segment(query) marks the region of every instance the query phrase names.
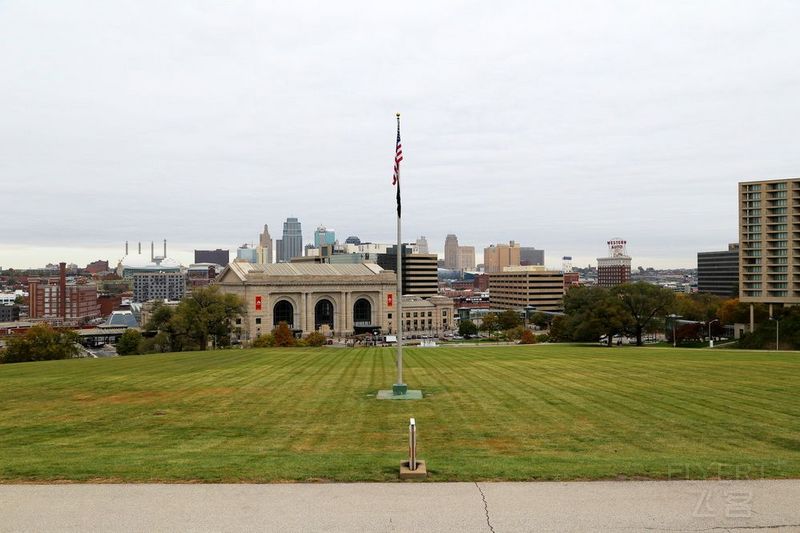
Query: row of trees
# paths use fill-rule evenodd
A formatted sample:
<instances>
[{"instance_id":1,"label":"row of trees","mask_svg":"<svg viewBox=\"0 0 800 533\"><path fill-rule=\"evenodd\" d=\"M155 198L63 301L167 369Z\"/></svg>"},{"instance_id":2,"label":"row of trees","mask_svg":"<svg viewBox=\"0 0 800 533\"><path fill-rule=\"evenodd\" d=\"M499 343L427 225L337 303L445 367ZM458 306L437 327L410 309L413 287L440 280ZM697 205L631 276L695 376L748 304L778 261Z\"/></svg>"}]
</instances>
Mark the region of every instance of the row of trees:
<instances>
[{"instance_id":1,"label":"row of trees","mask_svg":"<svg viewBox=\"0 0 800 533\"><path fill-rule=\"evenodd\" d=\"M459 325L459 335L468 338L478 335L479 331L489 334L495 340L519 341L524 344L531 344L537 342L537 337L530 331L524 328L523 321L518 312L511 310L506 310L500 313L488 313L482 319L480 327L470 320L462 320ZM536 313L532 318L531 322L544 327L550 319L542 313Z\"/></svg>"},{"instance_id":2,"label":"row of trees","mask_svg":"<svg viewBox=\"0 0 800 533\"><path fill-rule=\"evenodd\" d=\"M67 330L57 330L46 324L37 324L29 329L24 335L10 336L6 342L6 348L0 351L0 363L11 363L37 361L66 359L78 356L80 352L77 333Z\"/></svg>"},{"instance_id":3,"label":"row of trees","mask_svg":"<svg viewBox=\"0 0 800 533\"><path fill-rule=\"evenodd\" d=\"M668 289L642 282L623 284L610 289L597 286L584 286L571 288L564 297L564 315L553 320L550 330L550 338L557 341L596 341L605 335L610 346L615 335L626 334L635 336L637 345L641 345L644 333L651 331L660 324L660 319L673 310L676 299L675 293Z\"/></svg>"},{"instance_id":4,"label":"row of trees","mask_svg":"<svg viewBox=\"0 0 800 533\"><path fill-rule=\"evenodd\" d=\"M665 318L672 313L687 321L707 323L713 322L711 334L721 334L723 324L750 323L750 304L743 303L736 299L725 299L707 293L677 294L668 289L642 282L624 284L610 289L594 286L584 286L571 288L564 297L564 316L554 320L550 329L551 340L562 341L592 342L606 336L610 346L615 335L630 335L635 337L637 344L641 346L643 334L664 331ZM703 340L708 332L706 324L680 324L675 331L676 340ZM763 304L754 304L754 320L765 331L775 331L775 325L770 325L768 307Z\"/></svg>"},{"instance_id":5,"label":"row of trees","mask_svg":"<svg viewBox=\"0 0 800 533\"><path fill-rule=\"evenodd\" d=\"M237 295L221 293L216 285L195 289L174 308L160 303L155 304L149 319L144 326L147 334L143 335L135 330L127 330L117 344L117 352L121 355L192 350L206 350L211 340L216 348L229 346L234 327L233 320L245 312L244 303Z\"/></svg>"}]
</instances>

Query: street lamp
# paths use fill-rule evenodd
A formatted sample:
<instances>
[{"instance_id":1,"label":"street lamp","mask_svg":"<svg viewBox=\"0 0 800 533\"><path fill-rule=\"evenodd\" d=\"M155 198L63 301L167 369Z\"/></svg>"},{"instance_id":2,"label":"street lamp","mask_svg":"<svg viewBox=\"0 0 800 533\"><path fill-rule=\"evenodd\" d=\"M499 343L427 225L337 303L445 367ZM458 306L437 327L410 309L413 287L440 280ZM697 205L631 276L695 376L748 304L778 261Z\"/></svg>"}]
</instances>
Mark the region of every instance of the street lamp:
<instances>
[{"instance_id":1,"label":"street lamp","mask_svg":"<svg viewBox=\"0 0 800 533\"><path fill-rule=\"evenodd\" d=\"M710 348L713 348L713 341L711 335L711 324L715 322L720 322L720 320L718 319L714 319L708 323L708 327L709 345Z\"/></svg>"},{"instance_id":2,"label":"street lamp","mask_svg":"<svg viewBox=\"0 0 800 533\"><path fill-rule=\"evenodd\" d=\"M672 319L673 341L673 345L674 349L677 345L676 330L676 319L681 317L681 315L678 315L673 313L667 316Z\"/></svg>"},{"instance_id":3,"label":"street lamp","mask_svg":"<svg viewBox=\"0 0 800 533\"><path fill-rule=\"evenodd\" d=\"M779 349L779 328L780 318L774 317L769 317L769 320L774 320L776 323L776 351L780 350Z\"/></svg>"}]
</instances>

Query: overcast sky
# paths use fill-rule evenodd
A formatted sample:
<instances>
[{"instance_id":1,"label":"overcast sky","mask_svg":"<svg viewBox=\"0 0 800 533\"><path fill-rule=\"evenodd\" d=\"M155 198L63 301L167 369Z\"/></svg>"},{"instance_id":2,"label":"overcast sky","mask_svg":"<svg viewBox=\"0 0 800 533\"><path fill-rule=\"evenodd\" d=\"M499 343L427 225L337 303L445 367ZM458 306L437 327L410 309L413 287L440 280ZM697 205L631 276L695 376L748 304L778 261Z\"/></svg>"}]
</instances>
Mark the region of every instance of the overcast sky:
<instances>
[{"instance_id":1,"label":"overcast sky","mask_svg":"<svg viewBox=\"0 0 800 533\"><path fill-rule=\"evenodd\" d=\"M265 222L276 238L287 215L300 217L307 242L318 224L334 227L340 240L352 234L377 243L395 239L394 191L391 185L396 111L402 112L404 235L407 241L426 234L432 249L441 252L447 232L480 250L490 243L512 240L545 249L548 265L558 265L562 255L572 255L580 267L605 254L608 238L626 238L634 266L695 266L697 250L723 249L738 238L736 191L737 181L800 175L800 45L797 38L800 2L607 2L192 2L0 0L0 267L28 267L63 260L80 264L99 258L118 261L125 242L169 240L171 255L189 264L192 248L231 248L254 241Z\"/></svg>"}]
</instances>

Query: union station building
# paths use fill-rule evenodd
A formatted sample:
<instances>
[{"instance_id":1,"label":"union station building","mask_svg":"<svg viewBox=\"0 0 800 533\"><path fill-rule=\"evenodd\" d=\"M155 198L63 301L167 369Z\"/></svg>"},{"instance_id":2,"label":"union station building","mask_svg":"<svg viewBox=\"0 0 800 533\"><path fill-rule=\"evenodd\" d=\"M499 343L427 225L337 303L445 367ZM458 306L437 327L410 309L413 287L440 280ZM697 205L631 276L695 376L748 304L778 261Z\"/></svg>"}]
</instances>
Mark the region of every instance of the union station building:
<instances>
[{"instance_id":1,"label":"union station building","mask_svg":"<svg viewBox=\"0 0 800 533\"><path fill-rule=\"evenodd\" d=\"M243 262L232 262L222 272L216 283L224 293L238 294L246 302L246 311L237 324L242 340L249 341L270 331L282 321L296 332L306 334L315 330L338 336L376 331L391 332L396 283L394 271L385 271L376 265L367 263L350 264L298 263L255 264Z\"/></svg>"},{"instance_id":2,"label":"union station building","mask_svg":"<svg viewBox=\"0 0 800 533\"><path fill-rule=\"evenodd\" d=\"M396 333L396 274L371 263L347 264L313 263L300 262L296 263L254 264L243 262L232 262L222 271L216 283L224 293L238 294L246 303L246 312L236 323L240 339L246 343L271 331L282 321L297 333L306 334L317 330L327 335L340 336L371 332ZM451 299L438 296L426 299L414 296L403 296L404 337L440 334L455 327L454 307Z\"/></svg>"}]
</instances>

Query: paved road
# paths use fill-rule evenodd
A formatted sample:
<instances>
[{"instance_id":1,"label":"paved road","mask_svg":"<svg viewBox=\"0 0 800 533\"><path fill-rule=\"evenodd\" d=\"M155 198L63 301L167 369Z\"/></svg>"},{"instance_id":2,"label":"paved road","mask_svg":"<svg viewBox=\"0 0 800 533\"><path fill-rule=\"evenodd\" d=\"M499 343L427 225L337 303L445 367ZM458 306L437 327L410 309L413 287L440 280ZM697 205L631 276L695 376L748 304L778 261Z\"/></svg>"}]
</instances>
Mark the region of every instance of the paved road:
<instances>
[{"instance_id":1,"label":"paved road","mask_svg":"<svg viewBox=\"0 0 800 533\"><path fill-rule=\"evenodd\" d=\"M523 483L428 483L236 485L0 485L0 531L370 531L452 531L456 532L565 531L743 531L765 529L772 531L800 531L800 480L770 481L715 481Z\"/></svg>"}]
</instances>

